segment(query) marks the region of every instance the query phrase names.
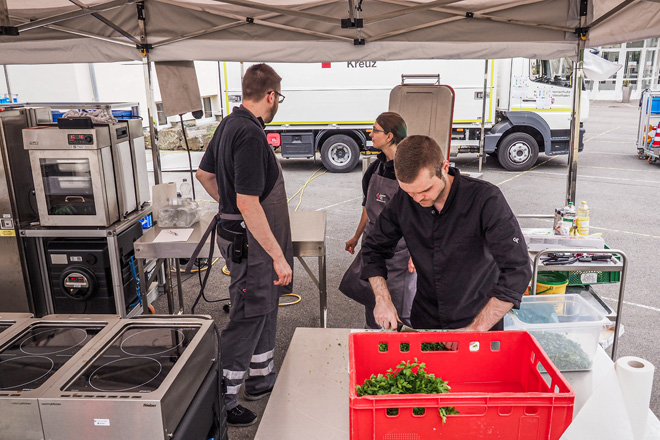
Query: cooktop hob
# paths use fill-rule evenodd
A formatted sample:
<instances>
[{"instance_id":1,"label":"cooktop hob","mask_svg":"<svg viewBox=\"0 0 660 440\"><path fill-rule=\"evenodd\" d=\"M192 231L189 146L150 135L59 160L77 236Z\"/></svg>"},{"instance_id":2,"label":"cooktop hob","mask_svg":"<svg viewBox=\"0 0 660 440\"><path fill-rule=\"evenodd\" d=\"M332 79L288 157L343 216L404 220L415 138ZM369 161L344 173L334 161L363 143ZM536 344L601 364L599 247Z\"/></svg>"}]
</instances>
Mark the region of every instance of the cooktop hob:
<instances>
[{"instance_id":1,"label":"cooktop hob","mask_svg":"<svg viewBox=\"0 0 660 440\"><path fill-rule=\"evenodd\" d=\"M83 361L88 351L94 343L95 339L102 336L119 321L118 316L88 315L51 315L46 317L28 319L3 333L12 333L10 337L0 341L0 413L3 419L1 436L3 440L43 440L44 436L39 410L38 399L54 382L59 374L63 374L79 360Z\"/></svg>"},{"instance_id":2,"label":"cooktop hob","mask_svg":"<svg viewBox=\"0 0 660 440\"><path fill-rule=\"evenodd\" d=\"M35 325L25 331L0 351L0 391L6 391L19 392L35 390L42 385L88 342L104 328L100 326L62 327L46 325Z\"/></svg>"},{"instance_id":3,"label":"cooktop hob","mask_svg":"<svg viewBox=\"0 0 660 440\"><path fill-rule=\"evenodd\" d=\"M122 393L127 392L136 393L148 393L158 389L192 340L198 329L193 327L171 328L154 328L134 327L126 330L105 350L103 354L95 359L76 380L66 387L63 391L79 393Z\"/></svg>"}]
</instances>

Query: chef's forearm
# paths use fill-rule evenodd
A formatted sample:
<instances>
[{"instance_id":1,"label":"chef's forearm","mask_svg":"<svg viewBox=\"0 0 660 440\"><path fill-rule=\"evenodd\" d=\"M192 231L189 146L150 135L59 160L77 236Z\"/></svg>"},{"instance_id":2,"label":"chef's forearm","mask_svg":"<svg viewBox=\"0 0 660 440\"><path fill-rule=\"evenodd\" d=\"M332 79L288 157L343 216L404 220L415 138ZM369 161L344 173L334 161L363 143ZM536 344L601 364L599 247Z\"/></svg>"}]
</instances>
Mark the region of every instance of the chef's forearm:
<instances>
[{"instance_id":1,"label":"chef's forearm","mask_svg":"<svg viewBox=\"0 0 660 440\"><path fill-rule=\"evenodd\" d=\"M375 276L369 278L369 282L373 290L376 301L387 301L391 302L391 298L387 284L385 278L381 276Z\"/></svg>"},{"instance_id":2,"label":"chef's forearm","mask_svg":"<svg viewBox=\"0 0 660 440\"><path fill-rule=\"evenodd\" d=\"M363 207L363 208L360 220L354 236L355 238L359 238L362 234L364 231L368 218L366 208Z\"/></svg>"},{"instance_id":3,"label":"chef's forearm","mask_svg":"<svg viewBox=\"0 0 660 440\"><path fill-rule=\"evenodd\" d=\"M493 297L491 297L487 304L481 311L470 325L465 329L471 331L488 331L500 321L509 310L513 307L513 303L502 301Z\"/></svg>"}]
</instances>

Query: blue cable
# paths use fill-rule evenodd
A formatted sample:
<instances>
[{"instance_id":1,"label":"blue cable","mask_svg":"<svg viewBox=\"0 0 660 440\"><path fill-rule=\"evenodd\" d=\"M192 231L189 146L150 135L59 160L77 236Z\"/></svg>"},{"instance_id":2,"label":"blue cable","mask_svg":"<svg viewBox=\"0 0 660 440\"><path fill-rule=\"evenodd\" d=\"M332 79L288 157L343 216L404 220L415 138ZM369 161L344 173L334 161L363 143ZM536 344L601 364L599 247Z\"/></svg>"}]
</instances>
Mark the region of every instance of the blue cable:
<instances>
[{"instance_id":1,"label":"blue cable","mask_svg":"<svg viewBox=\"0 0 660 440\"><path fill-rule=\"evenodd\" d=\"M138 304L142 304L141 294L140 287L140 280L137 275L134 258L132 255L129 260L129 264L134 281L135 279L136 285L137 301L129 305L129 307L132 307Z\"/></svg>"}]
</instances>

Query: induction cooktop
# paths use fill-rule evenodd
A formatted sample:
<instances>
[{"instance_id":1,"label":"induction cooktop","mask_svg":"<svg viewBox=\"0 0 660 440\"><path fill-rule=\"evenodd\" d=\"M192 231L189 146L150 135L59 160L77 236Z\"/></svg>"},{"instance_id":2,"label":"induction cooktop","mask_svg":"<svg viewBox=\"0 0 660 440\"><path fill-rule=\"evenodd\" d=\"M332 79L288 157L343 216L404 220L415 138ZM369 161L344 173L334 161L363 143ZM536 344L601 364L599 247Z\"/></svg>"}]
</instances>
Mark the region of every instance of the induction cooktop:
<instances>
[{"instance_id":1,"label":"induction cooktop","mask_svg":"<svg viewBox=\"0 0 660 440\"><path fill-rule=\"evenodd\" d=\"M21 440L44 439L37 400L50 386L59 374L73 366L76 360L83 360L93 341L110 330L119 320L117 316L92 315L51 315L46 317L28 319L21 323L10 338L0 343L0 414L2 414L2 438L9 440Z\"/></svg>"},{"instance_id":2,"label":"induction cooktop","mask_svg":"<svg viewBox=\"0 0 660 440\"><path fill-rule=\"evenodd\" d=\"M40 409L44 432L49 440L114 440L120 438L169 439L219 354L213 320L209 317L191 316L176 316L158 317L144 316L137 319L123 319L110 333L103 336L91 348L88 356L77 361L75 366L59 377L50 389L39 398Z\"/></svg>"}]
</instances>

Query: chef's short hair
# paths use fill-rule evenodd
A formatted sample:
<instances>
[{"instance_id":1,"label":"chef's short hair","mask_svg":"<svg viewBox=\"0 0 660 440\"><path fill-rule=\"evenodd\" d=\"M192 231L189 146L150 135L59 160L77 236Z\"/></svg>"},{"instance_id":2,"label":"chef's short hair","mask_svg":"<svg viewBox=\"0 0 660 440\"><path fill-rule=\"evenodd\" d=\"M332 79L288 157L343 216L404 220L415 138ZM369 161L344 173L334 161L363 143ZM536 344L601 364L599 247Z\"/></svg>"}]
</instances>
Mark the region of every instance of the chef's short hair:
<instances>
[{"instance_id":1,"label":"chef's short hair","mask_svg":"<svg viewBox=\"0 0 660 440\"><path fill-rule=\"evenodd\" d=\"M438 177L442 177L442 166L446 157L446 152L431 138L427 136L417 135L413 135L405 138L398 145L395 155L394 162L396 177L400 182L407 183L412 183L418 176L421 170L427 168Z\"/></svg>"},{"instance_id":2,"label":"chef's short hair","mask_svg":"<svg viewBox=\"0 0 660 440\"><path fill-rule=\"evenodd\" d=\"M274 69L265 63L253 65L246 70L242 82L242 92L244 100L255 101L259 101L264 98L267 93L271 91L280 91L280 85L282 78L276 73Z\"/></svg>"}]
</instances>

